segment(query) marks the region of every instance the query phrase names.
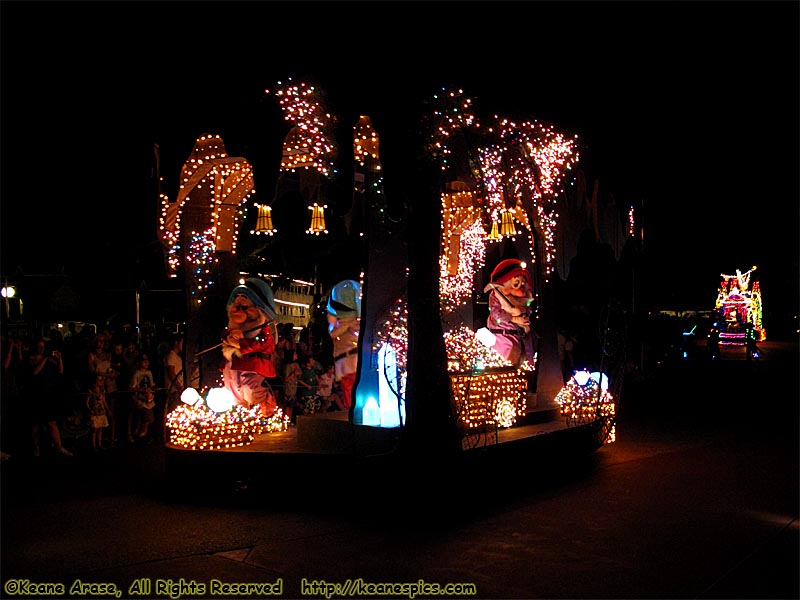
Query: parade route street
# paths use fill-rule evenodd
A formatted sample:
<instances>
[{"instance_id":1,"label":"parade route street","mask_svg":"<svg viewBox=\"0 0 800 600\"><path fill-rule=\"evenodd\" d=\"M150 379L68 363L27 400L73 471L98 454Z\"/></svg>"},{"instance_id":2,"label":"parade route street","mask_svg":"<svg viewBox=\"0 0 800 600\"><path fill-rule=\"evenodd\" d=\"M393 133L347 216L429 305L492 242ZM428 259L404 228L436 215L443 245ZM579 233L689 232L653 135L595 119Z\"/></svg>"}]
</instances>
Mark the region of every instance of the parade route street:
<instances>
[{"instance_id":1,"label":"parade route street","mask_svg":"<svg viewBox=\"0 0 800 600\"><path fill-rule=\"evenodd\" d=\"M307 497L285 501L300 473L274 473L274 487L266 494L236 493L185 498L175 494L165 480L163 447L119 447L97 455L35 461L14 456L2 463L2 598L32 597L31 583L63 584L63 597L112 597L115 586L121 597L280 597L284 598L359 597L409 597L410 584L459 584L455 597L504 598L798 598L798 530L798 344L767 341L760 361L749 363L738 358L673 365L630 381L619 411L616 442L577 462L544 455L516 466L512 479L463 481L440 499L414 481L391 482L398 494L370 497L371 481L393 477L393 473L367 473L348 489L320 488ZM76 580L112 586L86 589L82 596L69 593ZM409 584L403 588L368 584Z\"/></svg>"}]
</instances>

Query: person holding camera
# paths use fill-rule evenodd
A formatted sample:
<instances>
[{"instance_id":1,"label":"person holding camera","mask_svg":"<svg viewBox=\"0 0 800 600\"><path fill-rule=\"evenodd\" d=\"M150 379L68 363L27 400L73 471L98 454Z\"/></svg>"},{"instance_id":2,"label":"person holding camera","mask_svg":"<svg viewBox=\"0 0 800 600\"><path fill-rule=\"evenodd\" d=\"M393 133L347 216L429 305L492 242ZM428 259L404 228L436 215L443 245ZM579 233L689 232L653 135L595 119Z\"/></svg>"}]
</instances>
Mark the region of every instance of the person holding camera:
<instances>
[{"instance_id":1,"label":"person holding camera","mask_svg":"<svg viewBox=\"0 0 800 600\"><path fill-rule=\"evenodd\" d=\"M58 350L48 351L46 341L40 337L34 345L26 363L25 379L23 389L32 427L34 457L41 456L41 427L45 426L50 435L55 452L67 457L73 457L72 453L62 446L59 422L64 416L64 410L62 393L62 383L64 372L63 358Z\"/></svg>"}]
</instances>

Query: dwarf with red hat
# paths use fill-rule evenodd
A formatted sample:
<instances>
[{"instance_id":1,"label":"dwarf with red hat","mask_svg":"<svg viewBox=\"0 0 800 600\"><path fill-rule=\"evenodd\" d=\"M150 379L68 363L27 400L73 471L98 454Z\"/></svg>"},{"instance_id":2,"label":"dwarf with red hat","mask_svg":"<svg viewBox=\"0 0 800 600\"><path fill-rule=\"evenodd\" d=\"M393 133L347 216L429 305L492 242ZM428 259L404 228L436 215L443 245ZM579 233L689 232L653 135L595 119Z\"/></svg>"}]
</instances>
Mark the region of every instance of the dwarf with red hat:
<instances>
[{"instance_id":1,"label":"dwarf with red hat","mask_svg":"<svg viewBox=\"0 0 800 600\"><path fill-rule=\"evenodd\" d=\"M484 292L489 292L488 300L490 312L487 323L487 329L495 336L493 349L515 365L519 365L526 356L532 362L532 348L530 342L530 314L533 301L531 276L525 267L525 263L517 259L505 259L499 263L491 273L490 282L484 287Z\"/></svg>"},{"instance_id":2,"label":"dwarf with red hat","mask_svg":"<svg viewBox=\"0 0 800 600\"><path fill-rule=\"evenodd\" d=\"M225 385L235 396L239 404L248 407L258 406L264 416L271 416L277 409L276 401L271 391L267 380L277 376L272 357L276 341L274 296L271 287L264 281L257 278L249 278L232 290L227 303L228 327L223 336L222 352L225 359L223 371Z\"/></svg>"}]
</instances>

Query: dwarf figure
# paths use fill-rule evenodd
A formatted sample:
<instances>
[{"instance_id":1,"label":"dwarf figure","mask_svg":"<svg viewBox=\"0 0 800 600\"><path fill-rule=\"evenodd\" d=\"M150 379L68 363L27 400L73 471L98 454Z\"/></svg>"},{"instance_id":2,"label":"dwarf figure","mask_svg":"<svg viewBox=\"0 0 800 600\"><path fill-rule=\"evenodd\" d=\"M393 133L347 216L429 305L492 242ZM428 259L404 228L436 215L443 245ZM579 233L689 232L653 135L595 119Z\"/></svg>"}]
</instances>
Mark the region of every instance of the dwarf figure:
<instances>
[{"instance_id":1,"label":"dwarf figure","mask_svg":"<svg viewBox=\"0 0 800 600\"><path fill-rule=\"evenodd\" d=\"M499 263L491 273L490 282L484 287L484 292L489 292L488 301L490 312L487 322L487 329L495 336L492 348L506 359L518 366L526 356L532 363L532 346L530 342L530 321L531 305L533 301L531 277L523 262L517 259L505 259Z\"/></svg>"},{"instance_id":2,"label":"dwarf figure","mask_svg":"<svg viewBox=\"0 0 800 600\"><path fill-rule=\"evenodd\" d=\"M341 388L340 408L349 410L352 404L352 390L355 380L358 363L358 340L360 325L361 301L361 289L359 283L353 280L345 280L336 284L331 291L327 305L328 331L332 339L333 347L334 371L335 381L340 382Z\"/></svg>"},{"instance_id":3,"label":"dwarf figure","mask_svg":"<svg viewBox=\"0 0 800 600\"><path fill-rule=\"evenodd\" d=\"M223 336L222 354L226 360L223 367L224 384L235 396L239 404L248 407L259 406L263 416L271 416L277 409L276 401L269 386L268 380L277 376L273 360L277 335L275 325L274 295L269 285L261 279L247 278L244 283L235 287L231 293L227 303L228 327Z\"/></svg>"}]
</instances>

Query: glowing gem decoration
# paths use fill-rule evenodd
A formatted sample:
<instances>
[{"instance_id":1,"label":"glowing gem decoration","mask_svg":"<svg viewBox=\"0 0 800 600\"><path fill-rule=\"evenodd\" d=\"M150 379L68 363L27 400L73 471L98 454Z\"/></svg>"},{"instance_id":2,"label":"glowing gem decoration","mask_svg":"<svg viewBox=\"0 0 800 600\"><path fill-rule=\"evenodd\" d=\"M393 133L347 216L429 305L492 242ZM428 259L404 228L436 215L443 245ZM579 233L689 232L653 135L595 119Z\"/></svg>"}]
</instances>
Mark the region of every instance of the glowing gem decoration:
<instances>
[{"instance_id":1,"label":"glowing gem decoration","mask_svg":"<svg viewBox=\"0 0 800 600\"><path fill-rule=\"evenodd\" d=\"M210 388L206 397L206 403L209 409L217 413L221 413L229 411L236 403L236 400L231 391L227 388Z\"/></svg>"},{"instance_id":2,"label":"glowing gem decoration","mask_svg":"<svg viewBox=\"0 0 800 600\"><path fill-rule=\"evenodd\" d=\"M487 328L483 327L478 329L475 333L475 337L484 345L488 348L492 348L496 342L496 335Z\"/></svg>"},{"instance_id":3,"label":"glowing gem decoration","mask_svg":"<svg viewBox=\"0 0 800 600\"><path fill-rule=\"evenodd\" d=\"M583 386L587 384L590 378L589 372L585 370L581 370L579 371L575 371L573 377L575 381L579 386Z\"/></svg>"},{"instance_id":4,"label":"glowing gem decoration","mask_svg":"<svg viewBox=\"0 0 800 600\"><path fill-rule=\"evenodd\" d=\"M602 391L607 391L609 386L609 381L607 375L603 373L597 372L591 372L590 377L594 382L599 384Z\"/></svg>"},{"instance_id":5,"label":"glowing gem decoration","mask_svg":"<svg viewBox=\"0 0 800 600\"><path fill-rule=\"evenodd\" d=\"M590 380L599 385L604 392L608 389L608 377L604 373L596 372L590 372L586 370L578 370L574 372L573 379L581 386L586 386Z\"/></svg>"},{"instance_id":6,"label":"glowing gem decoration","mask_svg":"<svg viewBox=\"0 0 800 600\"><path fill-rule=\"evenodd\" d=\"M194 406L198 401L202 401L202 397L196 389L192 388L186 388L182 392L180 397L181 401L190 406Z\"/></svg>"}]
</instances>

